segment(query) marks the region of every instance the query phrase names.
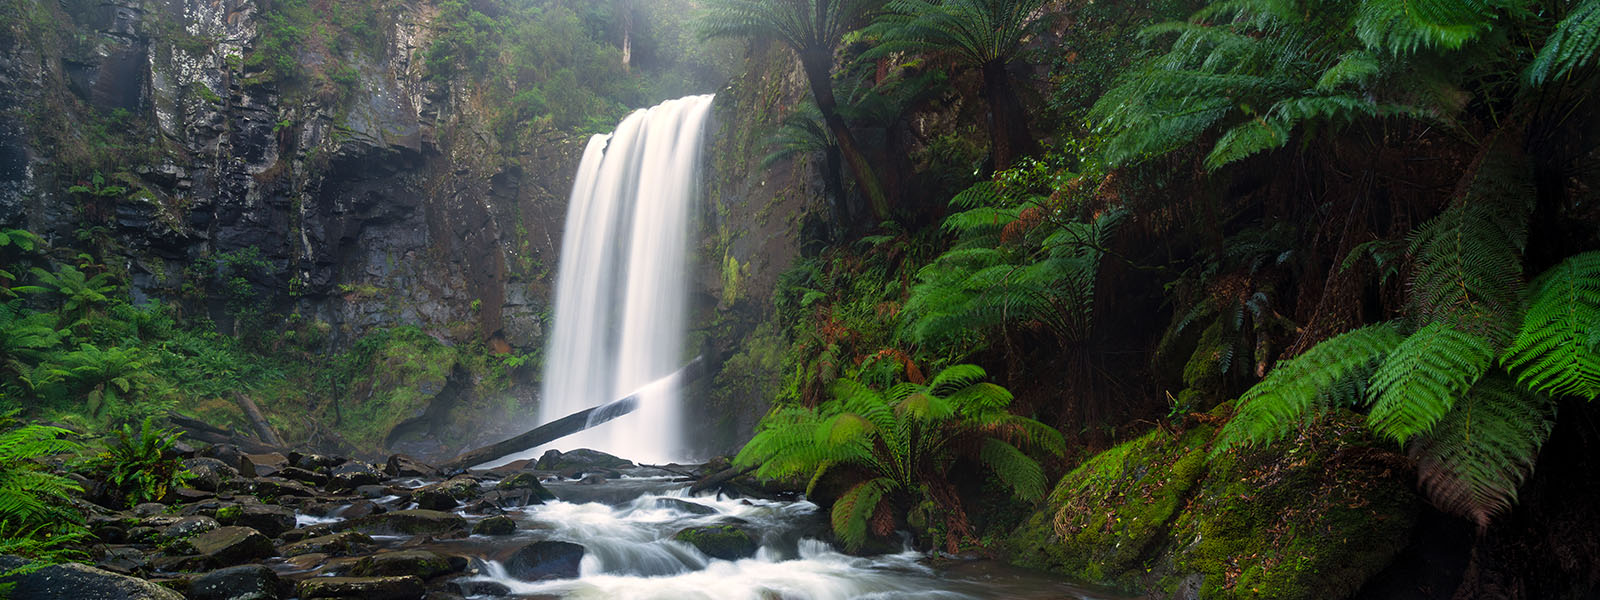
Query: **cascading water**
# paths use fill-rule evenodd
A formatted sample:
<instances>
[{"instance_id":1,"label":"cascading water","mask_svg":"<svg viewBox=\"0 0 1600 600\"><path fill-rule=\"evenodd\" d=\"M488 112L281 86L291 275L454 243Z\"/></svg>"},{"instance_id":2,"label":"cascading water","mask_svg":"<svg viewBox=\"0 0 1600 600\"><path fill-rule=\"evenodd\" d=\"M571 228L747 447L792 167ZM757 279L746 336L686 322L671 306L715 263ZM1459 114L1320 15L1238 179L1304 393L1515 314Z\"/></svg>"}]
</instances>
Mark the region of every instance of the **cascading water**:
<instances>
[{"instance_id":1,"label":"cascading water","mask_svg":"<svg viewBox=\"0 0 1600 600\"><path fill-rule=\"evenodd\" d=\"M612 134L594 136L587 146L575 182L565 226L557 284L553 334L546 355L540 422L544 423L638 392L639 407L633 414L557 442L562 449L591 448L641 462L667 462L686 458L678 391L672 381L659 381L681 367L685 326L688 243L703 134L713 97L705 94L670 101L629 115Z\"/></svg>"}]
</instances>

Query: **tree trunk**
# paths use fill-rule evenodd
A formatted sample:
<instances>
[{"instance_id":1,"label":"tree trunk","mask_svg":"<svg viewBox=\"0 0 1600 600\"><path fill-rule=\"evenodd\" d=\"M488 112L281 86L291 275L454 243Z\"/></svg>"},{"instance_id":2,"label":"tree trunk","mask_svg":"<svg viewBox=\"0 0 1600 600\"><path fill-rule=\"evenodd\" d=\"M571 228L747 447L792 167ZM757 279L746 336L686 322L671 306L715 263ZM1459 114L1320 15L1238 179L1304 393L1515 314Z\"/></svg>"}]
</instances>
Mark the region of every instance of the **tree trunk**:
<instances>
[{"instance_id":1,"label":"tree trunk","mask_svg":"<svg viewBox=\"0 0 1600 600\"><path fill-rule=\"evenodd\" d=\"M247 396L241 393L235 392L236 401L258 435L262 442L274 446L284 446L281 439L273 429L254 402Z\"/></svg>"},{"instance_id":2,"label":"tree trunk","mask_svg":"<svg viewBox=\"0 0 1600 600\"><path fill-rule=\"evenodd\" d=\"M831 71L832 55L827 51L814 50L798 52L815 101L827 127L857 182L872 208L875 217L881 221L890 219L890 206L870 162L861 150L853 135L838 112L836 99L831 82Z\"/></svg>"},{"instance_id":3,"label":"tree trunk","mask_svg":"<svg viewBox=\"0 0 1600 600\"><path fill-rule=\"evenodd\" d=\"M995 170L1002 170L1010 167L1019 156L1031 154L1037 151L1037 145L1028 129L1027 116L1015 92L1004 61L991 61L982 65L983 94L990 107L990 125L991 151Z\"/></svg>"}]
</instances>

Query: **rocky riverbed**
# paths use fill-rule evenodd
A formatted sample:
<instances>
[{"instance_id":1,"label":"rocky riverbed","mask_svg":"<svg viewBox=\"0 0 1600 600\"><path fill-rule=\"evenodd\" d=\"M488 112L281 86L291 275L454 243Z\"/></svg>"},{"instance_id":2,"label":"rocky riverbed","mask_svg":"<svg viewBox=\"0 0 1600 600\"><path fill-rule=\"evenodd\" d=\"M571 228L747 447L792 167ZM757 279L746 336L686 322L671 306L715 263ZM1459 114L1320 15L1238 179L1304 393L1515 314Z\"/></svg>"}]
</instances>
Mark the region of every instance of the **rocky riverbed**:
<instances>
[{"instance_id":1,"label":"rocky riverbed","mask_svg":"<svg viewBox=\"0 0 1600 600\"><path fill-rule=\"evenodd\" d=\"M737 481L692 497L691 482L725 468L727 464L649 467L593 451L554 452L487 471L447 474L400 454L379 465L341 457L294 453L245 454L228 445L187 452L186 465L197 477L162 500L119 512L87 505L96 542L90 549L93 564L57 565L14 578L13 598L143 600L265 600L335 598L390 600L487 598L1086 598L1106 596L1040 576L1008 570L986 562L929 566L925 556L909 549L875 556L848 556L827 543L829 532L819 508L791 494ZM0 557L6 570L23 564L20 558Z\"/></svg>"}]
</instances>

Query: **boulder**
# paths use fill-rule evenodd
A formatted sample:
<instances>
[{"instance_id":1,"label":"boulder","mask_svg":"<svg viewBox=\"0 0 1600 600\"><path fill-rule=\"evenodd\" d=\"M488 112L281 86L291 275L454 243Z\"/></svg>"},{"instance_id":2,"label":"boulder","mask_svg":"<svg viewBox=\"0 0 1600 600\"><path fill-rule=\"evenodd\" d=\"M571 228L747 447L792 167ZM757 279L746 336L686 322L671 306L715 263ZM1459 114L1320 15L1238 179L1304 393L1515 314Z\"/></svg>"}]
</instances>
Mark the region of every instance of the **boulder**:
<instances>
[{"instance_id":1,"label":"boulder","mask_svg":"<svg viewBox=\"0 0 1600 600\"><path fill-rule=\"evenodd\" d=\"M297 467L290 466L278 471L275 476L284 478L315 486L320 486L325 485L329 480L329 476Z\"/></svg>"},{"instance_id":2,"label":"boulder","mask_svg":"<svg viewBox=\"0 0 1600 600\"><path fill-rule=\"evenodd\" d=\"M527 581L572 578L579 577L581 561L585 553L584 547L578 544L556 541L541 541L526 546L520 549L505 562L507 573L517 579Z\"/></svg>"},{"instance_id":3,"label":"boulder","mask_svg":"<svg viewBox=\"0 0 1600 600\"><path fill-rule=\"evenodd\" d=\"M540 457L535 469L545 471L565 471L575 469L607 469L626 468L634 466L632 462L609 454L589 449L579 449L564 453L554 450L550 450Z\"/></svg>"},{"instance_id":4,"label":"boulder","mask_svg":"<svg viewBox=\"0 0 1600 600\"><path fill-rule=\"evenodd\" d=\"M151 561L145 553L137 548L127 547L108 548L95 567L124 575L133 575L148 570Z\"/></svg>"},{"instance_id":5,"label":"boulder","mask_svg":"<svg viewBox=\"0 0 1600 600\"><path fill-rule=\"evenodd\" d=\"M302 581L298 587L298 595L306 600L324 598L342 599L357 598L363 600L421 600L425 594L423 580L414 576L401 576L397 577L316 577Z\"/></svg>"},{"instance_id":6,"label":"boulder","mask_svg":"<svg viewBox=\"0 0 1600 600\"><path fill-rule=\"evenodd\" d=\"M280 453L273 452L262 454L250 454L244 455L245 460L252 465L256 477L266 477L271 476L289 465L288 459Z\"/></svg>"},{"instance_id":7,"label":"boulder","mask_svg":"<svg viewBox=\"0 0 1600 600\"><path fill-rule=\"evenodd\" d=\"M655 504L657 508L675 510L697 515L713 515L719 512L717 509L703 504L683 500L675 498L658 498Z\"/></svg>"},{"instance_id":8,"label":"boulder","mask_svg":"<svg viewBox=\"0 0 1600 600\"><path fill-rule=\"evenodd\" d=\"M401 454L390 455L385 465L384 473L393 478L419 478L432 479L440 477L441 473L438 469L423 463L407 455Z\"/></svg>"},{"instance_id":9,"label":"boulder","mask_svg":"<svg viewBox=\"0 0 1600 600\"><path fill-rule=\"evenodd\" d=\"M185 600L179 593L142 580L79 564L64 564L46 567L30 573L0 578L0 583L9 583L14 585L10 593L11 598L37 600ZM6 572L26 565L27 561L18 557L0 556L0 572Z\"/></svg>"},{"instance_id":10,"label":"boulder","mask_svg":"<svg viewBox=\"0 0 1600 600\"><path fill-rule=\"evenodd\" d=\"M537 504L556 499L555 495L547 490L542 484L537 476L530 473L518 473L504 479L496 485L496 490L503 491L529 491L540 502L533 502Z\"/></svg>"},{"instance_id":11,"label":"boulder","mask_svg":"<svg viewBox=\"0 0 1600 600\"><path fill-rule=\"evenodd\" d=\"M379 553L362 559L351 572L354 576L371 577L413 575L426 580L442 575L458 572L465 569L468 561L464 558L447 556L424 550L404 550Z\"/></svg>"},{"instance_id":12,"label":"boulder","mask_svg":"<svg viewBox=\"0 0 1600 600\"><path fill-rule=\"evenodd\" d=\"M342 457L292 452L287 456L290 466L311 471L331 468L350 461L349 459Z\"/></svg>"},{"instance_id":13,"label":"boulder","mask_svg":"<svg viewBox=\"0 0 1600 600\"><path fill-rule=\"evenodd\" d=\"M392 512L349 520L331 525L342 529L346 529L374 535L428 535L439 536L457 533L466 533L469 528L466 519L456 514L419 509Z\"/></svg>"},{"instance_id":14,"label":"boulder","mask_svg":"<svg viewBox=\"0 0 1600 600\"><path fill-rule=\"evenodd\" d=\"M198 457L185 460L183 464L194 477L187 482L195 489L212 492L218 491L222 483L239 475L236 469L219 459L206 457Z\"/></svg>"},{"instance_id":15,"label":"boulder","mask_svg":"<svg viewBox=\"0 0 1600 600\"><path fill-rule=\"evenodd\" d=\"M232 565L270 557L274 555L276 551L269 539L257 530L246 527L229 526L198 535L176 545L191 550L193 554L207 556L224 565Z\"/></svg>"},{"instance_id":16,"label":"boulder","mask_svg":"<svg viewBox=\"0 0 1600 600\"><path fill-rule=\"evenodd\" d=\"M302 483L278 477L258 477L254 480L254 493L259 497L269 501L281 497L315 497L317 494L316 490Z\"/></svg>"},{"instance_id":17,"label":"boulder","mask_svg":"<svg viewBox=\"0 0 1600 600\"><path fill-rule=\"evenodd\" d=\"M280 549L280 555L287 557L292 557L310 554L321 554L335 556L356 554L366 551L374 544L374 540L370 537L359 532L350 531L311 538L287 545Z\"/></svg>"},{"instance_id":18,"label":"boulder","mask_svg":"<svg viewBox=\"0 0 1600 600\"><path fill-rule=\"evenodd\" d=\"M472 531L473 534L489 535L491 536L508 535L514 533L517 528L515 521L508 517L504 516L493 516L484 519L475 524Z\"/></svg>"},{"instance_id":19,"label":"boulder","mask_svg":"<svg viewBox=\"0 0 1600 600\"><path fill-rule=\"evenodd\" d=\"M708 556L724 560L738 560L755 556L759 546L754 536L744 529L731 525L716 525L687 528L676 533L672 539L692 546Z\"/></svg>"},{"instance_id":20,"label":"boulder","mask_svg":"<svg viewBox=\"0 0 1600 600\"><path fill-rule=\"evenodd\" d=\"M220 528L221 524L213 518L202 516L189 516L179 518L161 530L161 536L169 540L185 539Z\"/></svg>"},{"instance_id":21,"label":"boulder","mask_svg":"<svg viewBox=\"0 0 1600 600\"><path fill-rule=\"evenodd\" d=\"M272 569L261 565L243 565L217 570L197 577L190 582L187 594L188 600L277 600L287 597L291 591L291 587L285 584Z\"/></svg>"},{"instance_id":22,"label":"boulder","mask_svg":"<svg viewBox=\"0 0 1600 600\"><path fill-rule=\"evenodd\" d=\"M183 556L163 556L154 558L150 563L150 567L158 572L167 573L191 573L209 571L219 567L220 563L212 557L200 555L185 555Z\"/></svg>"},{"instance_id":23,"label":"boulder","mask_svg":"<svg viewBox=\"0 0 1600 600\"><path fill-rule=\"evenodd\" d=\"M141 503L133 507L131 511L135 516L144 517L149 517L162 515L166 514L167 506L156 502Z\"/></svg>"},{"instance_id":24,"label":"boulder","mask_svg":"<svg viewBox=\"0 0 1600 600\"><path fill-rule=\"evenodd\" d=\"M225 525L248 527L259 531L266 536L275 538L296 527L296 516L294 511L280 506L247 504L219 509L216 519Z\"/></svg>"},{"instance_id":25,"label":"boulder","mask_svg":"<svg viewBox=\"0 0 1600 600\"><path fill-rule=\"evenodd\" d=\"M354 490L362 486L378 484L385 478L383 474L370 465L356 461L350 461L329 469L330 480L327 485L328 489L333 491Z\"/></svg>"}]
</instances>

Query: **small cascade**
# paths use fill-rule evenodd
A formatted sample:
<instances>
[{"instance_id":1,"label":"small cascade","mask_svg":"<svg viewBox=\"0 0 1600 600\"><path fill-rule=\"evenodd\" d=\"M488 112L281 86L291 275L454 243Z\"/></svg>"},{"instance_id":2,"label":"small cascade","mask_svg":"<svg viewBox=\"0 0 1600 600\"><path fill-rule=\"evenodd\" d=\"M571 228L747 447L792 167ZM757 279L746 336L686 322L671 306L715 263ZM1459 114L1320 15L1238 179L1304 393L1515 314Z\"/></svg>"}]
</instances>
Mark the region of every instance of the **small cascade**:
<instances>
[{"instance_id":1,"label":"small cascade","mask_svg":"<svg viewBox=\"0 0 1600 600\"><path fill-rule=\"evenodd\" d=\"M688 273L688 245L703 134L713 97L706 94L674 100L631 114L609 135L596 135L588 144L575 181L565 227L557 282L553 332L547 351L539 420L543 423L638 392L640 401L637 412L556 443L562 449L590 448L644 462L668 462L687 458L678 390L671 380L657 382L682 367Z\"/></svg>"}]
</instances>

